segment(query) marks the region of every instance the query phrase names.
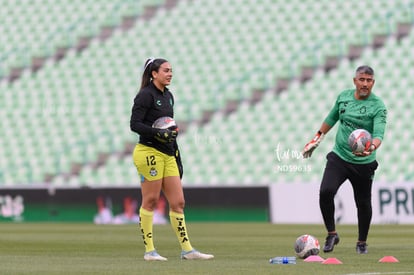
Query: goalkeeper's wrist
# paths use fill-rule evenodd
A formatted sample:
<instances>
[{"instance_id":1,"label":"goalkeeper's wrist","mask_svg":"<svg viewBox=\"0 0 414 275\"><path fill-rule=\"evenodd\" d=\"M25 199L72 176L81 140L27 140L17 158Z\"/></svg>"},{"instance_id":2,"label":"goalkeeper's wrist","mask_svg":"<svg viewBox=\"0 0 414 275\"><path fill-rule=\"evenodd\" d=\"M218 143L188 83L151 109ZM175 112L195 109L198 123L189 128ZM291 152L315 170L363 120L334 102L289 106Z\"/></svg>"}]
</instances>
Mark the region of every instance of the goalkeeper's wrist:
<instances>
[{"instance_id":1,"label":"goalkeeper's wrist","mask_svg":"<svg viewBox=\"0 0 414 275\"><path fill-rule=\"evenodd\" d=\"M325 135L319 130L316 134L314 138L313 139L314 143L316 141L319 141L322 137L323 139L323 135Z\"/></svg>"},{"instance_id":2,"label":"goalkeeper's wrist","mask_svg":"<svg viewBox=\"0 0 414 275\"><path fill-rule=\"evenodd\" d=\"M152 133L150 133L154 136L157 135L160 131L160 129L156 128L152 128L152 132L151 130Z\"/></svg>"}]
</instances>

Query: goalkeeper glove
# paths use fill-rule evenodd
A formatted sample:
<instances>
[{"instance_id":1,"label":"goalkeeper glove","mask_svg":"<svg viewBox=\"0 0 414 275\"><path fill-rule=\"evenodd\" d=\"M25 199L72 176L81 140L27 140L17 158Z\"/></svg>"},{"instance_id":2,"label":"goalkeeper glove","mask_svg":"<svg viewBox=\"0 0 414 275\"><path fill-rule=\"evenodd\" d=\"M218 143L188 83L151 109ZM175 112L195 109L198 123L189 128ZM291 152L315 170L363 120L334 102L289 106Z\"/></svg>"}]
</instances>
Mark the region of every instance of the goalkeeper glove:
<instances>
[{"instance_id":1,"label":"goalkeeper glove","mask_svg":"<svg viewBox=\"0 0 414 275\"><path fill-rule=\"evenodd\" d=\"M313 152L318 146L323 139L324 138L324 134L322 132L318 131L318 132L315 136L310 142L306 144L302 152L303 157L306 158L310 158Z\"/></svg>"},{"instance_id":2,"label":"goalkeeper glove","mask_svg":"<svg viewBox=\"0 0 414 275\"><path fill-rule=\"evenodd\" d=\"M156 132L154 138L163 143L168 143L172 142L177 138L178 132L178 128L173 128L175 129L156 129Z\"/></svg>"}]
</instances>

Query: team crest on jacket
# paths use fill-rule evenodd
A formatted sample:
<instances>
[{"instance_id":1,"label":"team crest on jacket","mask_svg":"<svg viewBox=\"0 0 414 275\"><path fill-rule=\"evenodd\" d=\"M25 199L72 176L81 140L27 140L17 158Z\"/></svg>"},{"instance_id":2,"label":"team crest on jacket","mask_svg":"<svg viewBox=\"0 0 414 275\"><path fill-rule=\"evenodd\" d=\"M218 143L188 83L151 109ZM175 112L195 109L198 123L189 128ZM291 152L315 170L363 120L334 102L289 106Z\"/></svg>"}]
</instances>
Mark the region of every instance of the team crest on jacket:
<instances>
[{"instance_id":1,"label":"team crest on jacket","mask_svg":"<svg viewBox=\"0 0 414 275\"><path fill-rule=\"evenodd\" d=\"M150 174L151 176L155 176L159 173L157 171L153 166L150 170Z\"/></svg>"}]
</instances>

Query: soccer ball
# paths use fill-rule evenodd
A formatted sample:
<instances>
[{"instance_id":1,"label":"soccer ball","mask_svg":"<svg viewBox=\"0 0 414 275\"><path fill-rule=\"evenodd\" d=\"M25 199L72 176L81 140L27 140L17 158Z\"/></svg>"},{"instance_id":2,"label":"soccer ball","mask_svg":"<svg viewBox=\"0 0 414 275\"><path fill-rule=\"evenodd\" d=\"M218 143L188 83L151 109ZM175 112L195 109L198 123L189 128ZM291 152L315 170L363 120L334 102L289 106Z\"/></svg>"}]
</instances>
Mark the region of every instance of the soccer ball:
<instances>
[{"instance_id":1,"label":"soccer ball","mask_svg":"<svg viewBox=\"0 0 414 275\"><path fill-rule=\"evenodd\" d=\"M352 151L353 152L360 153L365 151L368 150L371 145L372 139L371 135L369 132L364 129L355 129L350 135L348 139L348 143Z\"/></svg>"},{"instance_id":2,"label":"soccer ball","mask_svg":"<svg viewBox=\"0 0 414 275\"><path fill-rule=\"evenodd\" d=\"M298 257L304 259L311 255L318 255L320 250L320 245L318 239L311 235L306 234L297 238L294 247L295 252Z\"/></svg>"},{"instance_id":3,"label":"soccer ball","mask_svg":"<svg viewBox=\"0 0 414 275\"><path fill-rule=\"evenodd\" d=\"M162 129L173 129L177 128L177 125L174 119L170 117L166 116L165 117L161 117L156 120L153 124L152 126L153 128Z\"/></svg>"}]
</instances>

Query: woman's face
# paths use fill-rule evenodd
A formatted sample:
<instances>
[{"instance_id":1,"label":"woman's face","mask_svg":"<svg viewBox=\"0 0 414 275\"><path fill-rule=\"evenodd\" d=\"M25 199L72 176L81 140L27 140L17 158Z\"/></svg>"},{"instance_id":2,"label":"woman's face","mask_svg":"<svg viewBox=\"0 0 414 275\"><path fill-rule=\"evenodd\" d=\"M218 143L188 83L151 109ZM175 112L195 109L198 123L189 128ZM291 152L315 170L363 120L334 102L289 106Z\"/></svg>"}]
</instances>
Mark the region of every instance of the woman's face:
<instances>
[{"instance_id":1,"label":"woman's face","mask_svg":"<svg viewBox=\"0 0 414 275\"><path fill-rule=\"evenodd\" d=\"M172 78L172 68L169 62L163 62L159 68L158 72L154 71L152 72L153 80L154 84L158 87L165 87L169 85L170 85Z\"/></svg>"}]
</instances>

